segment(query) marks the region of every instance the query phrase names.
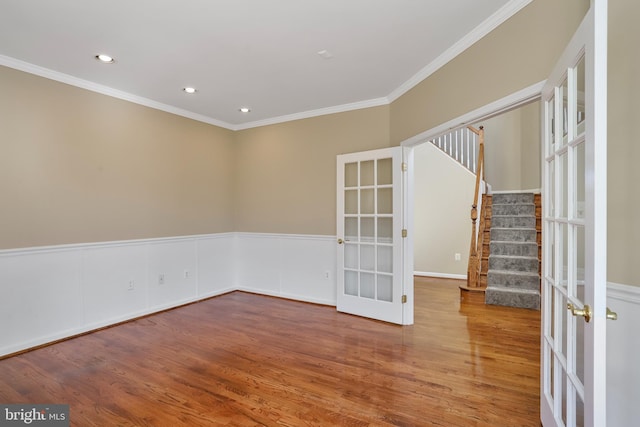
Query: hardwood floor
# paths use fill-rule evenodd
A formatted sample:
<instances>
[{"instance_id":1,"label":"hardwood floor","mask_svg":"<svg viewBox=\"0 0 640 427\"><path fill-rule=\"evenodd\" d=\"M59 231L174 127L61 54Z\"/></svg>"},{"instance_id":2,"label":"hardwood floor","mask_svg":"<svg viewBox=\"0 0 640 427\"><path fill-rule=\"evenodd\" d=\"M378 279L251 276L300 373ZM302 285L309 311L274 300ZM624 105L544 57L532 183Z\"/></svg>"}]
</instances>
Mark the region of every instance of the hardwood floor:
<instances>
[{"instance_id":1,"label":"hardwood floor","mask_svg":"<svg viewBox=\"0 0 640 427\"><path fill-rule=\"evenodd\" d=\"M334 426L539 426L539 311L490 306L471 300L460 302L458 281L416 278L415 326L401 327L338 313L334 308L236 292L86 335L0 361L0 403L70 403L71 426Z\"/></svg>"}]
</instances>

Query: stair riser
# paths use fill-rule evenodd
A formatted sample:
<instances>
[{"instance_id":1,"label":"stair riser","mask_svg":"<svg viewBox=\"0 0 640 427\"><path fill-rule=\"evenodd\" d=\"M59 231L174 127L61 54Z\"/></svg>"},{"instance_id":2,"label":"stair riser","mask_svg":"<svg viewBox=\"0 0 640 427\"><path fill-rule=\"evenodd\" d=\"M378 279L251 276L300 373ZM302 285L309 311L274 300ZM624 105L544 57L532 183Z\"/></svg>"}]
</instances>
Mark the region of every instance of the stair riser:
<instances>
[{"instance_id":1,"label":"stair riser","mask_svg":"<svg viewBox=\"0 0 640 427\"><path fill-rule=\"evenodd\" d=\"M495 256L491 255L489 258L489 270L517 271L518 272L528 272L537 273L538 269L538 262L537 258L529 258L505 256Z\"/></svg>"},{"instance_id":2,"label":"stair riser","mask_svg":"<svg viewBox=\"0 0 640 427\"><path fill-rule=\"evenodd\" d=\"M497 216L506 215L526 215L535 217L535 205L531 204L514 205L510 204L492 204L492 213L493 217Z\"/></svg>"},{"instance_id":3,"label":"stair riser","mask_svg":"<svg viewBox=\"0 0 640 427\"><path fill-rule=\"evenodd\" d=\"M534 204L534 195L530 193L512 193L508 194L492 194L492 204Z\"/></svg>"},{"instance_id":4,"label":"stair riser","mask_svg":"<svg viewBox=\"0 0 640 427\"><path fill-rule=\"evenodd\" d=\"M532 243L526 242L517 243L511 242L490 242L490 254L495 255L525 256L534 257L538 258L538 244L531 242Z\"/></svg>"},{"instance_id":5,"label":"stair riser","mask_svg":"<svg viewBox=\"0 0 640 427\"><path fill-rule=\"evenodd\" d=\"M540 287L540 279L537 274L525 275L519 275L502 272L498 272L489 270L487 276L487 286L512 289L539 291Z\"/></svg>"},{"instance_id":6,"label":"stair riser","mask_svg":"<svg viewBox=\"0 0 640 427\"><path fill-rule=\"evenodd\" d=\"M536 229L521 229L495 228L491 230L491 241L527 242L536 242Z\"/></svg>"},{"instance_id":7,"label":"stair riser","mask_svg":"<svg viewBox=\"0 0 640 427\"><path fill-rule=\"evenodd\" d=\"M536 310L540 309L540 294L520 293L506 292L495 289L487 288L485 295L485 304L506 306L531 309Z\"/></svg>"},{"instance_id":8,"label":"stair riser","mask_svg":"<svg viewBox=\"0 0 640 427\"><path fill-rule=\"evenodd\" d=\"M536 228L536 218L532 216L494 216L492 219L491 225L496 228Z\"/></svg>"}]
</instances>

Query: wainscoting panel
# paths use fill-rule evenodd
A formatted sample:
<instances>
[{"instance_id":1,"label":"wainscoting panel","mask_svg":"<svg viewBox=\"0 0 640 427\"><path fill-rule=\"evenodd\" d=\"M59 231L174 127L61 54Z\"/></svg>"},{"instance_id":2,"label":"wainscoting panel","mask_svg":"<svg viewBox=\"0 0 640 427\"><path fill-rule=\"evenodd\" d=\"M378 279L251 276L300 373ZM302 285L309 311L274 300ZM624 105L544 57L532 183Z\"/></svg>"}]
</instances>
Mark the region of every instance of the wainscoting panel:
<instances>
[{"instance_id":1,"label":"wainscoting panel","mask_svg":"<svg viewBox=\"0 0 640 427\"><path fill-rule=\"evenodd\" d=\"M330 236L317 236L238 233L237 239L238 249L238 288L246 291L329 305L336 305L336 282L335 278L336 260L335 238Z\"/></svg>"},{"instance_id":2,"label":"wainscoting panel","mask_svg":"<svg viewBox=\"0 0 640 427\"><path fill-rule=\"evenodd\" d=\"M124 245L90 248L83 248L82 267L82 279L84 299L84 324L88 327L99 327L132 317L137 313L145 313L148 306L148 285L146 264L147 258L147 244L130 244Z\"/></svg>"},{"instance_id":3,"label":"wainscoting panel","mask_svg":"<svg viewBox=\"0 0 640 427\"><path fill-rule=\"evenodd\" d=\"M280 295L281 291L281 265L282 263L280 246L280 239L278 235L264 234L257 234L239 233L237 236L237 252L238 280L237 284L239 289L270 295Z\"/></svg>"},{"instance_id":4,"label":"wainscoting panel","mask_svg":"<svg viewBox=\"0 0 640 427\"><path fill-rule=\"evenodd\" d=\"M197 295L196 289L197 269L196 244L195 239L150 243L148 249L149 307L155 311L195 300Z\"/></svg>"},{"instance_id":5,"label":"wainscoting panel","mask_svg":"<svg viewBox=\"0 0 640 427\"><path fill-rule=\"evenodd\" d=\"M282 259L284 260L282 267L281 286L282 297L330 305L335 305L337 300L336 279L336 238L321 238L301 237L299 238L281 238Z\"/></svg>"},{"instance_id":6,"label":"wainscoting panel","mask_svg":"<svg viewBox=\"0 0 640 427\"><path fill-rule=\"evenodd\" d=\"M237 269L237 259L236 255L237 251L235 234L231 233L216 235L201 238L197 240L197 260L198 296L203 298L216 295L235 290L237 281L236 273Z\"/></svg>"},{"instance_id":7,"label":"wainscoting panel","mask_svg":"<svg viewBox=\"0 0 640 427\"><path fill-rule=\"evenodd\" d=\"M144 315L235 290L241 290L311 302L332 305L336 303L335 278L335 238L328 236L312 236L236 233L221 234L32 248L0 251L0 285L3 293L0 301L0 356L5 355Z\"/></svg>"},{"instance_id":8,"label":"wainscoting panel","mask_svg":"<svg viewBox=\"0 0 640 427\"><path fill-rule=\"evenodd\" d=\"M10 254L0 253L0 281L2 293L0 302L0 355L10 353L51 341L73 334L76 329L83 321L83 294L80 283L80 273L81 251L64 249L56 251L36 251L30 252L22 250Z\"/></svg>"},{"instance_id":9,"label":"wainscoting panel","mask_svg":"<svg viewBox=\"0 0 640 427\"><path fill-rule=\"evenodd\" d=\"M0 251L0 326L0 356L9 354L57 340L236 289L235 277L236 239L234 232L225 234L58 246Z\"/></svg>"},{"instance_id":10,"label":"wainscoting panel","mask_svg":"<svg viewBox=\"0 0 640 427\"><path fill-rule=\"evenodd\" d=\"M618 313L618 321L607 321L607 426L628 426L637 425L640 418L640 407L637 400L640 395L640 365L637 358L640 353L640 335L637 331L640 324L640 287L622 285L609 282L607 294L607 305L613 311Z\"/></svg>"}]
</instances>

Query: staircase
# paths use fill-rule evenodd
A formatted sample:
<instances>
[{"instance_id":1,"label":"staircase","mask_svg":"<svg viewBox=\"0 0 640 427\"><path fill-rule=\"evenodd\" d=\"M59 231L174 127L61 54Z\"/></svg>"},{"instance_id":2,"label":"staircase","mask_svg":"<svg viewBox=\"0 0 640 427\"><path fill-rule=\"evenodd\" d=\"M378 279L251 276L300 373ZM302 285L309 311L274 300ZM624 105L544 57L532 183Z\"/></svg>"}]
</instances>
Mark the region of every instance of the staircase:
<instances>
[{"instance_id":1,"label":"staircase","mask_svg":"<svg viewBox=\"0 0 640 427\"><path fill-rule=\"evenodd\" d=\"M488 260L487 285L485 293L485 304L499 305L526 308L540 310L540 274L539 251L539 231L537 225L536 201L532 193L512 193L510 194L493 194L491 204L490 253Z\"/></svg>"}]
</instances>

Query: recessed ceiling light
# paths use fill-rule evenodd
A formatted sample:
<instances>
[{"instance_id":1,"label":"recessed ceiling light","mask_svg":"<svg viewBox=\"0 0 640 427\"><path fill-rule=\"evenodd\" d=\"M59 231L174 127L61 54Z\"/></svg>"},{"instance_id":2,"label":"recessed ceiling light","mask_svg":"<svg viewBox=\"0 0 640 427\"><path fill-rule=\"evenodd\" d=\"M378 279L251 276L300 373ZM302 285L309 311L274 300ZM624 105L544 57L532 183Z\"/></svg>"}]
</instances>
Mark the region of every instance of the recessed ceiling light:
<instances>
[{"instance_id":1,"label":"recessed ceiling light","mask_svg":"<svg viewBox=\"0 0 640 427\"><path fill-rule=\"evenodd\" d=\"M192 87L187 87L183 88L183 91L189 94L192 94L196 92L196 89Z\"/></svg>"},{"instance_id":2,"label":"recessed ceiling light","mask_svg":"<svg viewBox=\"0 0 640 427\"><path fill-rule=\"evenodd\" d=\"M247 113L251 111L251 109L247 107L243 107L239 108L239 111L243 113Z\"/></svg>"},{"instance_id":3,"label":"recessed ceiling light","mask_svg":"<svg viewBox=\"0 0 640 427\"><path fill-rule=\"evenodd\" d=\"M114 58L108 55L104 54L99 54L94 57L97 59L97 60L103 63L112 63L114 62Z\"/></svg>"}]
</instances>

